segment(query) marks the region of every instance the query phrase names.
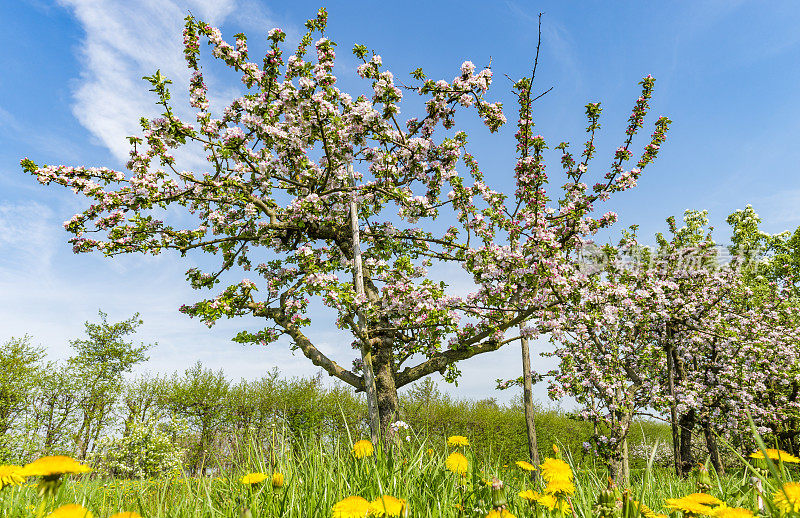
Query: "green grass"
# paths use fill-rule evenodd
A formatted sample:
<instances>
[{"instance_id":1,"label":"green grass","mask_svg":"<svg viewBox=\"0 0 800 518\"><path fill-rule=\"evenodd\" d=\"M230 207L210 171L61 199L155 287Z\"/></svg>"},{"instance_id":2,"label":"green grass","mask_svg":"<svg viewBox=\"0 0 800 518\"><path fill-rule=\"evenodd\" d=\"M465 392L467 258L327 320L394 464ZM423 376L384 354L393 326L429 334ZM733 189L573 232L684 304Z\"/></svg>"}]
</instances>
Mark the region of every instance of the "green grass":
<instances>
[{"instance_id":1,"label":"green grass","mask_svg":"<svg viewBox=\"0 0 800 518\"><path fill-rule=\"evenodd\" d=\"M136 511L145 518L168 517L223 517L240 518L243 508L249 508L254 518L271 516L330 517L335 503L351 495L359 495L371 501L383 494L406 499L409 511L408 517L448 517L485 516L490 509L490 492L481 481L495 476L504 482L508 499L508 510L518 517L535 516L528 504L516 495L526 488L541 489L529 476L514 465L502 465L499 460L477 462L468 447L465 452L470 461L470 472L463 478L446 470L443 463L450 450L444 443L413 442L395 447L388 453L377 451L375 456L362 459L352 458L349 444L322 445L314 443L265 455L253 453L246 464L217 477L186 478L182 476L150 480L115 480L95 475L66 481L54 498L48 502L44 514L63 504L76 503L86 506L97 518L105 518L118 511ZM663 468L654 468L650 471L633 469L631 498L642 501L656 512L663 512L664 500L685 495L697 491L693 479L679 479ZM576 517L593 517L592 506L607 482L602 467L586 462L575 468L576 491L572 501ZM725 501L728 505L755 508L755 494L750 485L750 473L742 472L720 478L713 476L711 493ZM36 491L34 480L25 486L4 488L0 493L0 513L7 518L33 517L41 500ZM284 487L273 489L269 481L258 487L248 487L238 482L241 476L253 470L269 474L278 470L285 475ZM774 486L767 485L768 492L774 491Z\"/></svg>"}]
</instances>

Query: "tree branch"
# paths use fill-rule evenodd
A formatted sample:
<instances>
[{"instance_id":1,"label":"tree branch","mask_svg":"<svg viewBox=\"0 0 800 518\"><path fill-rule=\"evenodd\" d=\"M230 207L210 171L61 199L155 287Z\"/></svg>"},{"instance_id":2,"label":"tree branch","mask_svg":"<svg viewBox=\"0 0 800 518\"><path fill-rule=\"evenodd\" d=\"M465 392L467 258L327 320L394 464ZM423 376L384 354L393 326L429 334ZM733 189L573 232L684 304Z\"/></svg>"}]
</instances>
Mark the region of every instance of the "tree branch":
<instances>
[{"instance_id":1,"label":"tree branch","mask_svg":"<svg viewBox=\"0 0 800 518\"><path fill-rule=\"evenodd\" d=\"M449 364L475 356L475 355L496 350L510 342L519 339L519 336L511 339L500 341L489 340L467 348L458 350L452 349L439 353L422 363L412 367L408 367L396 375L395 383L398 388L413 382L434 372L443 370Z\"/></svg>"},{"instance_id":2,"label":"tree branch","mask_svg":"<svg viewBox=\"0 0 800 518\"><path fill-rule=\"evenodd\" d=\"M280 310L273 308L267 316L274 320L276 324L284 328L286 332L292 339L295 344L310 361L315 365L324 369L330 375L336 377L341 380L359 390L363 390L363 379L336 363L316 348L297 326L291 323L289 318Z\"/></svg>"}]
</instances>

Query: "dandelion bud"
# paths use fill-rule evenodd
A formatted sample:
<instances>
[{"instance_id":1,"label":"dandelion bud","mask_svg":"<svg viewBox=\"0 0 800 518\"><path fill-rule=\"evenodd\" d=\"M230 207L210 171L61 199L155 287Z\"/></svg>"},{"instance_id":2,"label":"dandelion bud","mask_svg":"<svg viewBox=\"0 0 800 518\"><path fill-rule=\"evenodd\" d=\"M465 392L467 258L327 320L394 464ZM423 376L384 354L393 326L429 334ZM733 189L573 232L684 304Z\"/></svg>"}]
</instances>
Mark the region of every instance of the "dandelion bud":
<instances>
[{"instance_id":1,"label":"dandelion bud","mask_svg":"<svg viewBox=\"0 0 800 518\"><path fill-rule=\"evenodd\" d=\"M603 518L612 518L615 516L617 509L616 505L617 503L617 497L613 488L609 487L601 491L600 492L597 501L593 507L594 515Z\"/></svg>"},{"instance_id":2,"label":"dandelion bud","mask_svg":"<svg viewBox=\"0 0 800 518\"><path fill-rule=\"evenodd\" d=\"M703 464L699 464L697 468L695 473L696 485L698 492L705 493L709 491L712 488L710 475L708 470Z\"/></svg>"},{"instance_id":3,"label":"dandelion bud","mask_svg":"<svg viewBox=\"0 0 800 518\"><path fill-rule=\"evenodd\" d=\"M495 508L503 508L507 505L507 501L503 482L494 476L491 480L491 490L492 506Z\"/></svg>"},{"instance_id":4,"label":"dandelion bud","mask_svg":"<svg viewBox=\"0 0 800 518\"><path fill-rule=\"evenodd\" d=\"M559 447L555 444L553 444L552 446L552 450L553 448L555 458L561 460L562 458L562 456Z\"/></svg>"}]
</instances>

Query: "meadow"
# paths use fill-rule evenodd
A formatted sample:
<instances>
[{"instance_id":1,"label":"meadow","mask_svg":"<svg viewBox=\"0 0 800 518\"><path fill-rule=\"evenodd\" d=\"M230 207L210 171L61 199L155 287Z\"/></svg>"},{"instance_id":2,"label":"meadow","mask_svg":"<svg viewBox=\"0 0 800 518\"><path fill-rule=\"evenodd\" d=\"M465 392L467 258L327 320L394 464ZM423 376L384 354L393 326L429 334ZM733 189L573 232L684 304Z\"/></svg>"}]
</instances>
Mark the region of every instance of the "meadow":
<instances>
[{"instance_id":1,"label":"meadow","mask_svg":"<svg viewBox=\"0 0 800 518\"><path fill-rule=\"evenodd\" d=\"M501 516L617 516L682 514L666 501L700 492L726 503L711 507L700 502L701 511L759 507L752 476L762 476L763 501L771 502L782 481L796 478L787 468L780 478L742 460L757 447L752 440L722 447L725 475L698 469L708 456L700 428L690 443L696 468L685 477L674 474L670 429L668 422L636 418L626 439L631 470L630 485L609 489L607 465L597 438L608 432L596 423L556 406L535 408L535 423L541 467L529 463L522 398L501 404L495 399L457 399L441 391L430 378L401 393L399 420L390 428L389 447L374 447L363 442L369 435L365 398L340 385L323 383L322 377L284 378L276 370L257 380L234 382L198 364L172 376L123 379L114 391L98 392L90 377L68 362L60 368L34 362L17 377L18 398L6 400L18 411L2 438L0 466L0 507L3 517L83 518L87 510L96 518L108 518L124 511L146 517L364 516L368 511L375 515L482 517L499 508ZM558 465L564 461L556 487L546 476L548 463ZM38 357L23 341L7 344L28 352ZM44 471L35 465L43 458L52 459ZM376 502L389 502L381 514ZM87 413L96 405L103 413ZM791 468L788 453L781 458ZM42 485L42 472L51 479ZM136 518L130 514L114 518Z\"/></svg>"},{"instance_id":2,"label":"meadow","mask_svg":"<svg viewBox=\"0 0 800 518\"><path fill-rule=\"evenodd\" d=\"M671 469L654 464L655 450L646 467L633 469L629 488L610 486L603 465L586 456L580 463L570 451L554 446L537 470L525 460L521 450L516 462L506 462L490 450L477 453L466 436L452 436L446 440L418 436L409 428L398 426L390 447L378 448L360 437L329 443L308 440L299 445L274 440L268 449L251 443L240 452L244 461L212 476L188 476L179 470L153 478L127 479L107 476L67 457L49 457L21 469L24 482L9 476L8 467L0 468L0 505L6 518L32 517L77 518L86 516L124 518L147 517L220 517L243 518L274 516L333 517L382 516L457 517L476 516L603 517L716 516L723 518L753 516L761 494L765 509L762 515L791 516L800 511L800 485L789 481L797 476L791 467L798 459L781 451L780 461L769 465L763 460L750 459L749 468L741 462L723 476L698 468L688 477L677 477ZM765 450L769 458L777 450ZM783 482L787 495L779 491Z\"/></svg>"}]
</instances>

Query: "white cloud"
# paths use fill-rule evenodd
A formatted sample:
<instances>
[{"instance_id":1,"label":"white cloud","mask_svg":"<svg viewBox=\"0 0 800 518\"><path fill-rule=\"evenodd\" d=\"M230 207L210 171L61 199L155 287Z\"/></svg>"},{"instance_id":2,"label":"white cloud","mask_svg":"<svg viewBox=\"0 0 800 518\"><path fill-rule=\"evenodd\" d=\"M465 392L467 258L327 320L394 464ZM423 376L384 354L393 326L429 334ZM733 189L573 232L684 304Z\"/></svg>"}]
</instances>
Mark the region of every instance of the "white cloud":
<instances>
[{"instance_id":1,"label":"white cloud","mask_svg":"<svg viewBox=\"0 0 800 518\"><path fill-rule=\"evenodd\" d=\"M54 252L53 239L56 231L50 223L53 213L48 207L36 202L0 203L0 279L5 275L12 275L17 278L22 277L38 278L49 271L52 257Z\"/></svg>"},{"instance_id":2,"label":"white cloud","mask_svg":"<svg viewBox=\"0 0 800 518\"><path fill-rule=\"evenodd\" d=\"M231 13L237 8L237 4L236 0L188 0L189 9L199 18L213 25L217 25L222 24ZM160 5L161 2L155 1L154 5Z\"/></svg>"},{"instance_id":3,"label":"white cloud","mask_svg":"<svg viewBox=\"0 0 800 518\"><path fill-rule=\"evenodd\" d=\"M573 88L578 89L582 89L584 83L581 63L579 61L577 46L572 36L565 25L556 20L548 19L546 24L542 23L542 45L548 52L552 54L556 61L564 70L567 79L573 82Z\"/></svg>"},{"instance_id":4,"label":"white cloud","mask_svg":"<svg viewBox=\"0 0 800 518\"><path fill-rule=\"evenodd\" d=\"M173 2L129 2L85 0L61 0L61 4L70 8L86 33L81 47L82 67L80 82L75 92L74 115L116 158L123 160L127 158L128 147L125 137L138 133L138 120L143 114L155 115L153 95L147 89L141 78L159 69L174 81L179 89L187 80L181 54L181 25L184 11Z\"/></svg>"},{"instance_id":5,"label":"white cloud","mask_svg":"<svg viewBox=\"0 0 800 518\"><path fill-rule=\"evenodd\" d=\"M138 122L141 116L154 117L159 111L155 97L142 78L159 70L174 83L170 87L176 107L185 107L189 74L183 58L182 35L184 19L189 12L213 25L220 25L230 18L272 26L270 14L255 3L247 2L244 9L234 0L142 0L135 2L120 0L59 0L60 4L70 9L85 33L81 46L82 70L74 95L73 113L83 126L120 161L127 160L129 149L126 137L140 133ZM216 85L213 77L207 77L211 98L231 99L217 94L218 87L225 94L230 94L230 87ZM196 166L199 161L197 156L188 155L189 166ZM183 116L190 114L179 109L178 113Z\"/></svg>"},{"instance_id":6,"label":"white cloud","mask_svg":"<svg viewBox=\"0 0 800 518\"><path fill-rule=\"evenodd\" d=\"M13 129L18 126L16 120L12 114L0 106L0 128L4 128Z\"/></svg>"}]
</instances>

